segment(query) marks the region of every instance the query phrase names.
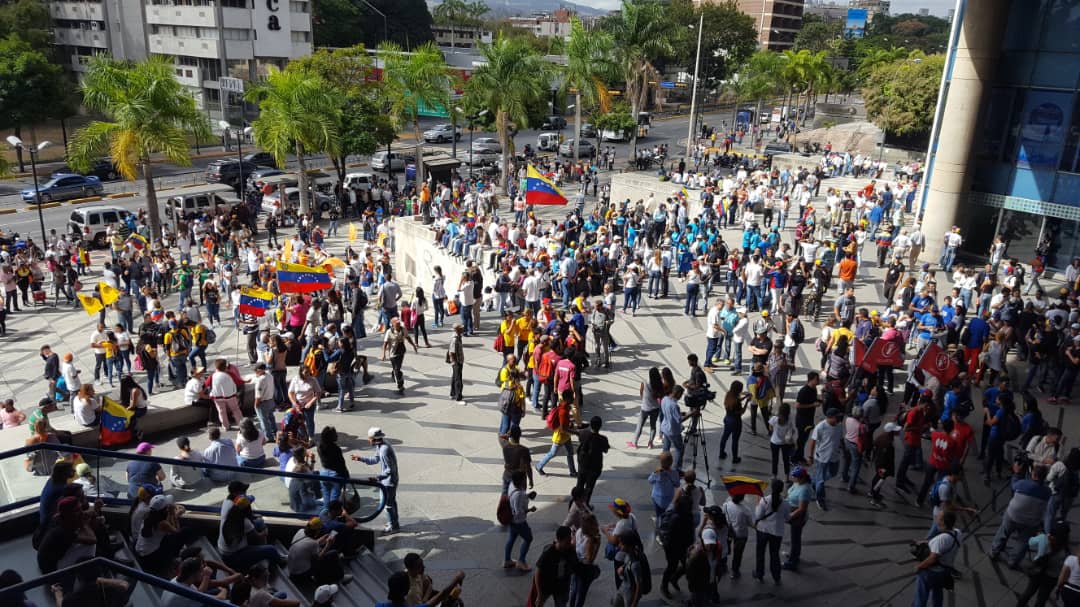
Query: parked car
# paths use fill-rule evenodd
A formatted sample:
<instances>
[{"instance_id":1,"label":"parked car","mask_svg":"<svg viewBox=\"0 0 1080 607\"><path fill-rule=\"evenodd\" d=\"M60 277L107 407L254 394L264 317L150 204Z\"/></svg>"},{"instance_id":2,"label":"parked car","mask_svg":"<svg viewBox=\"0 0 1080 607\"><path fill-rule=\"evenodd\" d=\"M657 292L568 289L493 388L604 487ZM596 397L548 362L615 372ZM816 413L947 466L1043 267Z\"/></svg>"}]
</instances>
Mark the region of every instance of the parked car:
<instances>
[{"instance_id":1,"label":"parked car","mask_svg":"<svg viewBox=\"0 0 1080 607\"><path fill-rule=\"evenodd\" d=\"M501 153L502 149L501 145L498 140L499 139L488 137L474 139L471 149L475 152L480 151L492 151L496 153Z\"/></svg>"},{"instance_id":2,"label":"parked car","mask_svg":"<svg viewBox=\"0 0 1080 607\"><path fill-rule=\"evenodd\" d=\"M229 209L240 203L232 188L224 184L206 185L178 190L176 194L168 197L165 202L165 215L170 218L192 219L212 207L216 208L221 207Z\"/></svg>"},{"instance_id":3,"label":"parked car","mask_svg":"<svg viewBox=\"0 0 1080 607\"><path fill-rule=\"evenodd\" d=\"M620 131L606 130L606 129L601 132L601 137L602 141L615 141L613 142L625 141L629 139L629 133L626 131Z\"/></svg>"},{"instance_id":4,"label":"parked car","mask_svg":"<svg viewBox=\"0 0 1080 607\"><path fill-rule=\"evenodd\" d=\"M791 143L781 142L772 142L765 146L762 152L764 155L769 156L792 153L793 149Z\"/></svg>"},{"instance_id":5,"label":"parked car","mask_svg":"<svg viewBox=\"0 0 1080 607\"><path fill-rule=\"evenodd\" d=\"M484 149L474 149L468 154L458 156L465 164L469 164L473 166L479 166L492 164L498 162L501 157L501 151L496 151Z\"/></svg>"},{"instance_id":6,"label":"parked car","mask_svg":"<svg viewBox=\"0 0 1080 607\"><path fill-rule=\"evenodd\" d=\"M422 136L425 142L441 143L460 139L462 132L461 127L456 127L450 124L439 124L423 132Z\"/></svg>"},{"instance_id":7,"label":"parked car","mask_svg":"<svg viewBox=\"0 0 1080 607\"><path fill-rule=\"evenodd\" d=\"M350 173L345 176L344 187L364 191L370 190L375 182L374 176L369 173L361 173Z\"/></svg>"},{"instance_id":8,"label":"parked car","mask_svg":"<svg viewBox=\"0 0 1080 607\"><path fill-rule=\"evenodd\" d=\"M387 171L389 166L394 171L403 171L407 163L411 162L415 162L415 155L393 151L389 152L390 162L387 161L388 156L386 151L380 151L373 154L370 164L372 169L378 171Z\"/></svg>"},{"instance_id":9,"label":"parked car","mask_svg":"<svg viewBox=\"0 0 1080 607\"><path fill-rule=\"evenodd\" d=\"M102 181L110 181L119 178L120 173L109 158L100 158L92 162L90 170L84 173L77 171L66 165L57 170L52 173L51 177L56 177L62 175L73 174L92 175L97 177Z\"/></svg>"},{"instance_id":10,"label":"parked car","mask_svg":"<svg viewBox=\"0 0 1080 607\"><path fill-rule=\"evenodd\" d=\"M103 248L107 245L106 234L107 227L125 220L131 213L118 207L94 205L95 206L82 206L72 211L69 217L67 230L69 234L79 235L84 239L91 242L95 248Z\"/></svg>"},{"instance_id":11,"label":"parked car","mask_svg":"<svg viewBox=\"0 0 1080 607\"><path fill-rule=\"evenodd\" d=\"M42 183L38 187L40 198L38 202L47 202L99 195L104 194L104 187L98 177L92 175L66 174L59 174ZM34 203L36 198L35 188L29 188L21 191L22 202Z\"/></svg>"},{"instance_id":12,"label":"parked car","mask_svg":"<svg viewBox=\"0 0 1080 607\"><path fill-rule=\"evenodd\" d=\"M261 204L261 209L266 213L274 212L281 202L281 191L280 189L263 196ZM328 212L335 201L331 196L317 191L313 193L313 199L311 200L312 208L317 208L324 212ZM285 201L284 208L299 208L300 200L299 187L284 187Z\"/></svg>"},{"instance_id":13,"label":"parked car","mask_svg":"<svg viewBox=\"0 0 1080 607\"><path fill-rule=\"evenodd\" d=\"M559 130L565 128L567 124L564 117L556 115L551 115L546 118L541 127L542 130Z\"/></svg>"},{"instance_id":14,"label":"parked car","mask_svg":"<svg viewBox=\"0 0 1080 607\"><path fill-rule=\"evenodd\" d=\"M245 175L246 179L246 184L249 189L257 189L261 190L264 180L269 177L283 174L284 172L278 169L264 167L257 169L251 173Z\"/></svg>"},{"instance_id":15,"label":"parked car","mask_svg":"<svg viewBox=\"0 0 1080 607\"><path fill-rule=\"evenodd\" d=\"M559 148L560 140L559 133L555 132L541 132L537 138L537 149L541 151L555 151Z\"/></svg>"},{"instance_id":16,"label":"parked car","mask_svg":"<svg viewBox=\"0 0 1080 607\"><path fill-rule=\"evenodd\" d=\"M251 163L261 167L278 168L277 163L272 154L268 152L255 152L247 154L242 157L243 161Z\"/></svg>"},{"instance_id":17,"label":"parked car","mask_svg":"<svg viewBox=\"0 0 1080 607\"><path fill-rule=\"evenodd\" d=\"M581 126L581 138L596 138L597 134L596 128L592 124L588 123L583 123Z\"/></svg>"},{"instance_id":18,"label":"parked car","mask_svg":"<svg viewBox=\"0 0 1080 607\"><path fill-rule=\"evenodd\" d=\"M573 157L574 153L574 145L577 144L579 158L589 158L594 154L595 150L594 144L590 141L584 139L579 142L575 142L575 139L571 138L565 141L559 148L559 154L564 157Z\"/></svg>"},{"instance_id":19,"label":"parked car","mask_svg":"<svg viewBox=\"0 0 1080 607\"><path fill-rule=\"evenodd\" d=\"M244 161L242 171L241 170L241 161L233 159L222 159L216 160L207 165L205 172L205 179L210 183L223 183L231 186L235 188L241 181L241 171L243 174L243 179L247 179L247 176L259 168L252 162Z\"/></svg>"}]
</instances>

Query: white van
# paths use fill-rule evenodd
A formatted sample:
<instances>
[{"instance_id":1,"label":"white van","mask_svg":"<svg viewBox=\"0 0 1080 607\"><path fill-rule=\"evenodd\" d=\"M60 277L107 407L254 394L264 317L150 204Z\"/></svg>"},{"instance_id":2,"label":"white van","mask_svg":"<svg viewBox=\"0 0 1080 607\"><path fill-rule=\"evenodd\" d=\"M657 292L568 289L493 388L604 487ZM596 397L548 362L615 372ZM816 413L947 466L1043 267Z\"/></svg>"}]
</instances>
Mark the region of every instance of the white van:
<instances>
[{"instance_id":1,"label":"white van","mask_svg":"<svg viewBox=\"0 0 1080 607\"><path fill-rule=\"evenodd\" d=\"M371 173L350 173L345 176L344 187L357 189L363 191L370 190L375 182L374 177Z\"/></svg>"},{"instance_id":2,"label":"white van","mask_svg":"<svg viewBox=\"0 0 1080 607\"><path fill-rule=\"evenodd\" d=\"M230 208L241 201L235 195L235 191L232 187L221 184L207 184L209 185L186 188L167 198L164 212L167 217L174 219L191 219L211 208L222 206Z\"/></svg>"},{"instance_id":3,"label":"white van","mask_svg":"<svg viewBox=\"0 0 1080 607\"><path fill-rule=\"evenodd\" d=\"M127 218L130 213L126 210L113 206L91 205L93 206L83 206L73 210L69 218L67 230L69 234L78 235L85 240L90 241L95 248L103 248L107 246L106 231L110 225L115 225Z\"/></svg>"}]
</instances>

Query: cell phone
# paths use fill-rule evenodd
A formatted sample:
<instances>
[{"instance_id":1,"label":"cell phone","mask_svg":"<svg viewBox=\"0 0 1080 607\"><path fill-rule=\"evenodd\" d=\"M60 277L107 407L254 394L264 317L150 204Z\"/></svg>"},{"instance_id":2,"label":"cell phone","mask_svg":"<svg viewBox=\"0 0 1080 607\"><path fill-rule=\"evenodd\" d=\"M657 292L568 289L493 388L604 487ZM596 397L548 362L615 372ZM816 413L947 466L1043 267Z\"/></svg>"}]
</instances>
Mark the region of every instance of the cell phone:
<instances>
[{"instance_id":1,"label":"cell phone","mask_svg":"<svg viewBox=\"0 0 1080 607\"><path fill-rule=\"evenodd\" d=\"M329 532L329 536L332 538L335 538L338 534L339 533L335 530L333 530Z\"/></svg>"}]
</instances>

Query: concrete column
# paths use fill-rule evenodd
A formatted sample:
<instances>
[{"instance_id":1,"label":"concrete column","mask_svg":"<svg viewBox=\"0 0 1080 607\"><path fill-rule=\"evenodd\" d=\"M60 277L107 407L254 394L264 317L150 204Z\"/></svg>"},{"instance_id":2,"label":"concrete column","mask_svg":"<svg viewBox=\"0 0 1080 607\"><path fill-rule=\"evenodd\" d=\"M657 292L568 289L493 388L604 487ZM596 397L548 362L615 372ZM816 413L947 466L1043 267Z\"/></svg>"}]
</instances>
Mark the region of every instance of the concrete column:
<instances>
[{"instance_id":1,"label":"concrete column","mask_svg":"<svg viewBox=\"0 0 1080 607\"><path fill-rule=\"evenodd\" d=\"M952 57L951 77L948 82L945 104L929 175L922 230L927 238L927 246L923 256L926 261L936 261L940 255L943 235L954 225L962 225L965 204L971 181L969 171L984 91L991 85L1001 54L1001 42L1010 5L1012 0L960 0L961 8L954 17L961 20L958 41ZM951 68L946 64L946 75Z\"/></svg>"}]
</instances>

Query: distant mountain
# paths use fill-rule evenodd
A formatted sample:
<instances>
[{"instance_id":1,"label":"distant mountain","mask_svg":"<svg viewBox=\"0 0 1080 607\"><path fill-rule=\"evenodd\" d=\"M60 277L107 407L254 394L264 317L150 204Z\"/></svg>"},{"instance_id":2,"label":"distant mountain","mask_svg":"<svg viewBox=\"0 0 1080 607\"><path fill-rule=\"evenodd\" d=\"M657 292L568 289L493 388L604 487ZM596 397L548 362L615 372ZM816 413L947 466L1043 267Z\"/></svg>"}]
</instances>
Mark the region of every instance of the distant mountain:
<instances>
[{"instance_id":1,"label":"distant mountain","mask_svg":"<svg viewBox=\"0 0 1080 607\"><path fill-rule=\"evenodd\" d=\"M582 16L605 15L608 11L570 2L563 0L484 0L490 9L487 17L528 16L535 13L550 13L560 8L572 9ZM442 2L428 0L429 7L433 8Z\"/></svg>"}]
</instances>

